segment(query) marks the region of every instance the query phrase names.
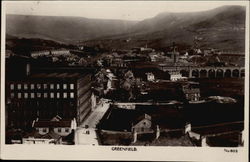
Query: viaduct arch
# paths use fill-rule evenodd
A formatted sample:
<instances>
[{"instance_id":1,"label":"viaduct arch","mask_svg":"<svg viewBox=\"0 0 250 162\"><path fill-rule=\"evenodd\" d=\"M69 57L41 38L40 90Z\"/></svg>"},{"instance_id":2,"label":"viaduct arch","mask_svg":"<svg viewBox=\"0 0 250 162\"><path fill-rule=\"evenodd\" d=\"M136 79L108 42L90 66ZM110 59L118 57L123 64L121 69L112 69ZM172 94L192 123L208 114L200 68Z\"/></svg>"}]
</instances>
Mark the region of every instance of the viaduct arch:
<instances>
[{"instance_id":1,"label":"viaduct arch","mask_svg":"<svg viewBox=\"0 0 250 162\"><path fill-rule=\"evenodd\" d=\"M189 77L204 78L241 78L245 77L245 71L244 67L201 67L197 68L193 67L194 68L190 68L189 75Z\"/></svg>"}]
</instances>

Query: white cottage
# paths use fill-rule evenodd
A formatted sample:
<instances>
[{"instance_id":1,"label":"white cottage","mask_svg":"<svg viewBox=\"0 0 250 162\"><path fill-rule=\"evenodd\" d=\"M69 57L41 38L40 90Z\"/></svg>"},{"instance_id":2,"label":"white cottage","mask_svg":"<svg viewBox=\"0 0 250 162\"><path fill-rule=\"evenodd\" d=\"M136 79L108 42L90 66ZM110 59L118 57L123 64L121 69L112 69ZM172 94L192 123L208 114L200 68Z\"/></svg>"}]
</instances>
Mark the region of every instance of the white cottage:
<instances>
[{"instance_id":1,"label":"white cottage","mask_svg":"<svg viewBox=\"0 0 250 162\"><path fill-rule=\"evenodd\" d=\"M147 114L145 114L143 115L138 117L134 122L132 126L132 132L143 133L150 131L151 131L152 123L151 118L152 117Z\"/></svg>"}]
</instances>

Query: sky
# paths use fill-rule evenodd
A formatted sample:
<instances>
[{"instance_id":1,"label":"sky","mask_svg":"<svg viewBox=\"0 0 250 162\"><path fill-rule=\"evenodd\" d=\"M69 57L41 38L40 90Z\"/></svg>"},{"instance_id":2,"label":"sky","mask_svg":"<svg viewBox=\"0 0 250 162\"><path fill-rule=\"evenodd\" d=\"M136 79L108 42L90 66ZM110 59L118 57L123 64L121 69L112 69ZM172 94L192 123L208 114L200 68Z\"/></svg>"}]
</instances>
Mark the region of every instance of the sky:
<instances>
[{"instance_id":1,"label":"sky","mask_svg":"<svg viewBox=\"0 0 250 162\"><path fill-rule=\"evenodd\" d=\"M5 10L7 14L37 15L54 16L74 16L90 18L109 19L135 20L137 21L153 17L160 13L165 12L188 12L203 11L208 10L219 7L225 5L245 5L247 2L227 1L178 1L172 2L174 1L60 1L23 1L17 2L5 1Z\"/></svg>"}]
</instances>

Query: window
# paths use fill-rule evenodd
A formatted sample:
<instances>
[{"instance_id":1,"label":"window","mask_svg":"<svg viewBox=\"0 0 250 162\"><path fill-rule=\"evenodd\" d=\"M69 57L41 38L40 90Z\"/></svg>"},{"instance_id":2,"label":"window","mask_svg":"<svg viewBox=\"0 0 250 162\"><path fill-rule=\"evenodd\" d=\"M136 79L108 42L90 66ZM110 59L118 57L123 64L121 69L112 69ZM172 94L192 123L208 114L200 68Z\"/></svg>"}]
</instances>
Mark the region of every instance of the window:
<instances>
[{"instance_id":1,"label":"window","mask_svg":"<svg viewBox=\"0 0 250 162\"><path fill-rule=\"evenodd\" d=\"M41 89L41 84L37 84L37 89Z\"/></svg>"},{"instance_id":2,"label":"window","mask_svg":"<svg viewBox=\"0 0 250 162\"><path fill-rule=\"evenodd\" d=\"M67 84L63 84L63 89L67 89Z\"/></svg>"},{"instance_id":3,"label":"window","mask_svg":"<svg viewBox=\"0 0 250 162\"><path fill-rule=\"evenodd\" d=\"M74 88L74 84L70 84L70 89L73 90Z\"/></svg>"},{"instance_id":4,"label":"window","mask_svg":"<svg viewBox=\"0 0 250 162\"><path fill-rule=\"evenodd\" d=\"M66 127L65 132L69 132L69 128L67 128Z\"/></svg>"},{"instance_id":5,"label":"window","mask_svg":"<svg viewBox=\"0 0 250 162\"><path fill-rule=\"evenodd\" d=\"M54 84L50 84L50 89L54 89Z\"/></svg>"},{"instance_id":6,"label":"window","mask_svg":"<svg viewBox=\"0 0 250 162\"><path fill-rule=\"evenodd\" d=\"M27 90L28 89L28 85L26 84L24 84L24 89Z\"/></svg>"},{"instance_id":7,"label":"window","mask_svg":"<svg viewBox=\"0 0 250 162\"><path fill-rule=\"evenodd\" d=\"M48 96L48 94L46 93L44 93L44 98L47 98Z\"/></svg>"},{"instance_id":8,"label":"window","mask_svg":"<svg viewBox=\"0 0 250 162\"><path fill-rule=\"evenodd\" d=\"M58 128L58 132L61 132L61 128Z\"/></svg>"},{"instance_id":9,"label":"window","mask_svg":"<svg viewBox=\"0 0 250 162\"><path fill-rule=\"evenodd\" d=\"M67 93L63 93L63 98L67 98Z\"/></svg>"},{"instance_id":10,"label":"window","mask_svg":"<svg viewBox=\"0 0 250 162\"><path fill-rule=\"evenodd\" d=\"M21 84L18 84L18 87L16 88L21 89Z\"/></svg>"},{"instance_id":11,"label":"window","mask_svg":"<svg viewBox=\"0 0 250 162\"><path fill-rule=\"evenodd\" d=\"M57 98L60 98L60 93L58 91L57 96Z\"/></svg>"},{"instance_id":12,"label":"window","mask_svg":"<svg viewBox=\"0 0 250 162\"><path fill-rule=\"evenodd\" d=\"M34 89L34 84L29 85L31 86L31 89Z\"/></svg>"},{"instance_id":13,"label":"window","mask_svg":"<svg viewBox=\"0 0 250 162\"><path fill-rule=\"evenodd\" d=\"M14 98L15 97L14 93L11 93L11 98Z\"/></svg>"},{"instance_id":14,"label":"window","mask_svg":"<svg viewBox=\"0 0 250 162\"><path fill-rule=\"evenodd\" d=\"M28 98L28 93L24 93L24 98Z\"/></svg>"},{"instance_id":15,"label":"window","mask_svg":"<svg viewBox=\"0 0 250 162\"><path fill-rule=\"evenodd\" d=\"M50 98L54 98L54 93L50 93Z\"/></svg>"},{"instance_id":16,"label":"window","mask_svg":"<svg viewBox=\"0 0 250 162\"><path fill-rule=\"evenodd\" d=\"M11 84L10 87L11 90L14 90L14 84Z\"/></svg>"},{"instance_id":17,"label":"window","mask_svg":"<svg viewBox=\"0 0 250 162\"><path fill-rule=\"evenodd\" d=\"M46 89L47 89L47 84L43 84L43 88Z\"/></svg>"},{"instance_id":18,"label":"window","mask_svg":"<svg viewBox=\"0 0 250 162\"><path fill-rule=\"evenodd\" d=\"M21 93L18 93L18 98L21 98L22 94L21 96Z\"/></svg>"},{"instance_id":19,"label":"window","mask_svg":"<svg viewBox=\"0 0 250 162\"><path fill-rule=\"evenodd\" d=\"M74 98L74 93L72 91L70 94L70 98Z\"/></svg>"},{"instance_id":20,"label":"window","mask_svg":"<svg viewBox=\"0 0 250 162\"><path fill-rule=\"evenodd\" d=\"M40 98L41 98L41 93L37 93L37 97Z\"/></svg>"},{"instance_id":21,"label":"window","mask_svg":"<svg viewBox=\"0 0 250 162\"><path fill-rule=\"evenodd\" d=\"M60 84L58 84L56 85L57 89L60 89Z\"/></svg>"},{"instance_id":22,"label":"window","mask_svg":"<svg viewBox=\"0 0 250 162\"><path fill-rule=\"evenodd\" d=\"M34 98L35 94L34 96L34 93L31 93L31 98Z\"/></svg>"}]
</instances>

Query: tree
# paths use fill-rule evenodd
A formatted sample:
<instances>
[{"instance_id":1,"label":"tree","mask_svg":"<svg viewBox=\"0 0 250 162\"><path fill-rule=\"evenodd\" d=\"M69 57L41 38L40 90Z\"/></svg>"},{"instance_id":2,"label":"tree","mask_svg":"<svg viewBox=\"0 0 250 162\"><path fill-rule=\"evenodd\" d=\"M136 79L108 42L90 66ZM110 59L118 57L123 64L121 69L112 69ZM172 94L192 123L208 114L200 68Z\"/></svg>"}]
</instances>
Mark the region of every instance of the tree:
<instances>
[{"instance_id":1,"label":"tree","mask_svg":"<svg viewBox=\"0 0 250 162\"><path fill-rule=\"evenodd\" d=\"M132 71L128 70L130 71L127 71L124 75L122 80L121 81L121 89L125 90L122 92L126 93L122 95L128 96L126 100L130 101L130 100L134 98L133 91L134 86L135 88L135 79L133 74Z\"/></svg>"}]
</instances>

